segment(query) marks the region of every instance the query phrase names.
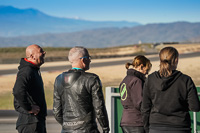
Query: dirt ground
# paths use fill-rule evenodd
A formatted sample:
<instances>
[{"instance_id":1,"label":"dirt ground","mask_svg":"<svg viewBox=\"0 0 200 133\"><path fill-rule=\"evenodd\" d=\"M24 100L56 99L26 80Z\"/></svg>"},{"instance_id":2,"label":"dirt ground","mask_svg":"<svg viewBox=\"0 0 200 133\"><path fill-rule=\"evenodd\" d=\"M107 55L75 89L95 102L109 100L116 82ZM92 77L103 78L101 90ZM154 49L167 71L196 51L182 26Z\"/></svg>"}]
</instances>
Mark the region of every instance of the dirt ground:
<instances>
[{"instance_id":1,"label":"dirt ground","mask_svg":"<svg viewBox=\"0 0 200 133\"><path fill-rule=\"evenodd\" d=\"M99 67L91 68L88 72L96 73L100 78L104 87L109 86L118 86L119 84L126 74L125 63L123 60L127 60L127 58L131 62L134 57L124 57L122 58L98 59L94 60L92 60L92 63L97 62L108 62L116 60L121 60L125 64L121 65ZM180 59L179 62L177 70L179 70L188 75L191 76L195 84L198 86L200 85L200 55L199 57L187 58ZM11 92L16 78L16 75L2 75L4 76L0 76L0 93ZM52 90L56 76L60 74L63 71L56 71L52 72L42 72L42 75L44 83L45 89L51 88ZM52 62L46 63L42 66L57 66L65 64L67 65L70 63L65 61L66 62ZM7 65L3 64L5 65L0 65L0 70L17 68L18 64ZM151 73L159 69L159 61L153 61L152 64L153 66L150 72ZM149 57L151 56L146 56Z\"/></svg>"}]
</instances>

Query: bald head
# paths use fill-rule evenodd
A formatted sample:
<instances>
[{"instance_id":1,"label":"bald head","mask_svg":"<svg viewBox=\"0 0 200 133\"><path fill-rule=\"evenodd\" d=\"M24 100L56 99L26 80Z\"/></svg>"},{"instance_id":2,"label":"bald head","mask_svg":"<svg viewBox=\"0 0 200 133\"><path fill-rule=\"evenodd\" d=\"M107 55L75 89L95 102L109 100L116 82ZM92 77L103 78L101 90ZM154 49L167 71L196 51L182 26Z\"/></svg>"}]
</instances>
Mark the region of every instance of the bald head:
<instances>
[{"instance_id":1,"label":"bald head","mask_svg":"<svg viewBox=\"0 0 200 133\"><path fill-rule=\"evenodd\" d=\"M37 65L37 66L41 66L44 62L44 57L46 53L47 52L44 52L42 48L38 45L37 44L33 44L29 46L26 48L26 58L30 61Z\"/></svg>"},{"instance_id":2,"label":"bald head","mask_svg":"<svg viewBox=\"0 0 200 133\"><path fill-rule=\"evenodd\" d=\"M34 44L29 46L26 48L26 57L28 58L40 48L42 48L38 45Z\"/></svg>"}]
</instances>

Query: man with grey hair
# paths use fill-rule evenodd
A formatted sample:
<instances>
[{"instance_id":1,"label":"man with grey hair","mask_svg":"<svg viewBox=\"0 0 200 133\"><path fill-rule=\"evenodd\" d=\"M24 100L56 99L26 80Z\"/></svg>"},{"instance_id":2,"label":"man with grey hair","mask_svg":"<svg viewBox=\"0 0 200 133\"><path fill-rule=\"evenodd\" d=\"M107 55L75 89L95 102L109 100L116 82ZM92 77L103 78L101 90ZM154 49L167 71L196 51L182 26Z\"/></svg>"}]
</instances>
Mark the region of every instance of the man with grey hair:
<instances>
[{"instance_id":1,"label":"man with grey hair","mask_svg":"<svg viewBox=\"0 0 200 133\"><path fill-rule=\"evenodd\" d=\"M104 133L109 133L109 125L108 118L103 95L101 82L99 78L96 74L86 72L84 71L89 70L91 59L87 49L83 47L75 46L77 47L72 48L69 52L68 58L72 65L72 69L71 69L66 72L64 72L57 77L54 84L54 96L53 111L55 118L62 126L62 133L99 133L95 119L97 119Z\"/></svg>"}]
</instances>

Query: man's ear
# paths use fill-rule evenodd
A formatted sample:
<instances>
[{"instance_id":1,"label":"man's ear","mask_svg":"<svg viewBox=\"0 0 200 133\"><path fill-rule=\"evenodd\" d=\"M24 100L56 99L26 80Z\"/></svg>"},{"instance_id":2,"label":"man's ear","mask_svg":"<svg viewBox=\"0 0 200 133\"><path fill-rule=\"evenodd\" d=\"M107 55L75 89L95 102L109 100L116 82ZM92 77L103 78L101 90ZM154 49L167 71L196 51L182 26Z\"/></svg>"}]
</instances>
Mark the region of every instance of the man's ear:
<instances>
[{"instance_id":1,"label":"man's ear","mask_svg":"<svg viewBox=\"0 0 200 133\"><path fill-rule=\"evenodd\" d=\"M86 59L84 58L82 59L84 64L85 64Z\"/></svg>"},{"instance_id":2,"label":"man's ear","mask_svg":"<svg viewBox=\"0 0 200 133\"><path fill-rule=\"evenodd\" d=\"M82 65L83 64L85 64L85 59L83 57L81 60Z\"/></svg>"},{"instance_id":3,"label":"man's ear","mask_svg":"<svg viewBox=\"0 0 200 133\"><path fill-rule=\"evenodd\" d=\"M32 53L29 58L32 58L30 59L35 60L35 58Z\"/></svg>"}]
</instances>

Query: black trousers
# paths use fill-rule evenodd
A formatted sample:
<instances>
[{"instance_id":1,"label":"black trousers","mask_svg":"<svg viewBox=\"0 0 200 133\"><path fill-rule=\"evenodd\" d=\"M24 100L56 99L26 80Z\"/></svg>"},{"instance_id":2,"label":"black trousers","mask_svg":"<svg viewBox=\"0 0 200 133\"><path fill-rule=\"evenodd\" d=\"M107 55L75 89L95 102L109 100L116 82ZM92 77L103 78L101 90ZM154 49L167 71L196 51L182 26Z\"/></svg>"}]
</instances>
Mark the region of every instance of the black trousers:
<instances>
[{"instance_id":1,"label":"black trousers","mask_svg":"<svg viewBox=\"0 0 200 133\"><path fill-rule=\"evenodd\" d=\"M145 131L143 127L137 127L129 126L131 127L127 126L123 126L121 127L123 132L124 133L145 133Z\"/></svg>"},{"instance_id":2,"label":"black trousers","mask_svg":"<svg viewBox=\"0 0 200 133\"><path fill-rule=\"evenodd\" d=\"M46 126L45 121L40 121L36 123L27 124L25 125L21 125L17 127L18 133L47 133L46 130Z\"/></svg>"}]
</instances>

